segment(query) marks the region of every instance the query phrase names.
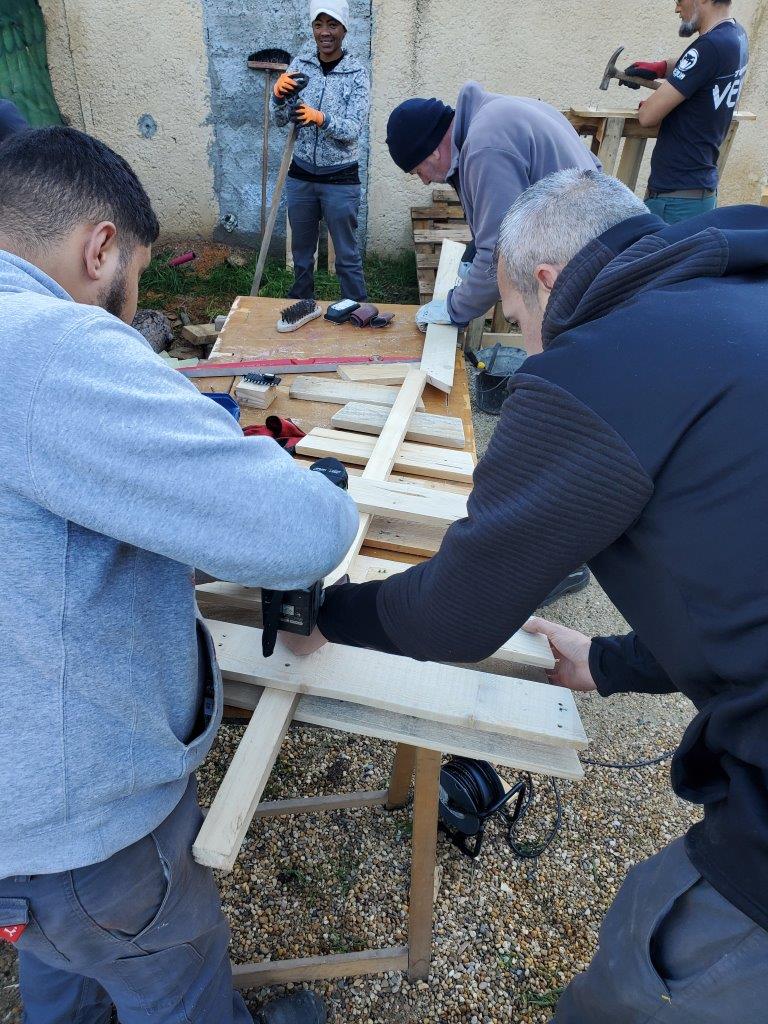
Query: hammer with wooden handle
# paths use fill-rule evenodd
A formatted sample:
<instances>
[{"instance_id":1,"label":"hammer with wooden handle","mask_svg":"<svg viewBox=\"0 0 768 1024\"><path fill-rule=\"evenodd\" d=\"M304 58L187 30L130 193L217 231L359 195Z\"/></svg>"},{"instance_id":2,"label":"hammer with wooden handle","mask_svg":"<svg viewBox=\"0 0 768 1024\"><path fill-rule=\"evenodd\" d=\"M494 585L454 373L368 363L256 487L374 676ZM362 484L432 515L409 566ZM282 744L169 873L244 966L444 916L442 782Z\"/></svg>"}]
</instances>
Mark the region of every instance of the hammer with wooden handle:
<instances>
[{"instance_id":1,"label":"hammer with wooden handle","mask_svg":"<svg viewBox=\"0 0 768 1024\"><path fill-rule=\"evenodd\" d=\"M659 88L659 83L649 79L627 75L627 74L616 67L616 62L623 51L625 47L619 46L611 57L607 65L601 82L599 88L603 91L607 91L611 79L616 79L624 82L654 90Z\"/></svg>"}]
</instances>

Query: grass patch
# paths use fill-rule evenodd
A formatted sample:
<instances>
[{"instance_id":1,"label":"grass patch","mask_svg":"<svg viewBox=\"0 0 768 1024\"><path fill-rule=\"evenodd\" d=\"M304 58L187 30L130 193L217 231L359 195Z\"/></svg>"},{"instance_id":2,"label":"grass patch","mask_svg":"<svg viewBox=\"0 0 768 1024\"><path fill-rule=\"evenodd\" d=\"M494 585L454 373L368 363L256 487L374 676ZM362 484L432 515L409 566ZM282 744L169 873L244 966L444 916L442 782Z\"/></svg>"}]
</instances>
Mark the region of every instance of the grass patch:
<instances>
[{"instance_id":1,"label":"grass patch","mask_svg":"<svg viewBox=\"0 0 768 1024\"><path fill-rule=\"evenodd\" d=\"M139 302L141 307L174 310L184 306L195 319L211 321L218 315L227 313L236 295L249 295L256 262L256 254L242 268L223 261L204 273L196 272L194 263L173 269L166 264L173 252L164 250L156 255L142 277L140 284ZM363 261L371 301L375 303L417 304L419 296L414 253L405 253L394 260L372 255ZM260 296L279 298L286 295L293 282L293 273L278 260L270 260L266 266ZM338 277L319 269L315 276L317 298L323 302L341 298Z\"/></svg>"}]
</instances>

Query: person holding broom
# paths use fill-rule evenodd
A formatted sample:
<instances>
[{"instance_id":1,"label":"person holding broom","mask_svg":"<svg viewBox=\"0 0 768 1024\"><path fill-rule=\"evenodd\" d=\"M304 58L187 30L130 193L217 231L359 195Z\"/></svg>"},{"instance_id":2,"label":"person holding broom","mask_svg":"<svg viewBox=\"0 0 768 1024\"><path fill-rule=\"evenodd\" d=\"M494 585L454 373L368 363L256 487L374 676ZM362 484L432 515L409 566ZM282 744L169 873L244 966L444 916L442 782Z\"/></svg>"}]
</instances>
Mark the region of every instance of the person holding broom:
<instances>
[{"instance_id":1,"label":"person holding broom","mask_svg":"<svg viewBox=\"0 0 768 1024\"><path fill-rule=\"evenodd\" d=\"M361 190L359 172L359 143L368 119L370 103L370 79L364 66L343 48L350 20L348 0L312 1L309 6L313 42L297 56L275 84L273 95L273 122L282 128L292 121L298 128L294 153L286 184L295 278L288 296L298 299L314 299L314 263L321 219L325 221L336 252L336 269L343 297L361 302L368 298L357 234ZM307 76L308 84L301 92L297 75Z\"/></svg>"}]
</instances>

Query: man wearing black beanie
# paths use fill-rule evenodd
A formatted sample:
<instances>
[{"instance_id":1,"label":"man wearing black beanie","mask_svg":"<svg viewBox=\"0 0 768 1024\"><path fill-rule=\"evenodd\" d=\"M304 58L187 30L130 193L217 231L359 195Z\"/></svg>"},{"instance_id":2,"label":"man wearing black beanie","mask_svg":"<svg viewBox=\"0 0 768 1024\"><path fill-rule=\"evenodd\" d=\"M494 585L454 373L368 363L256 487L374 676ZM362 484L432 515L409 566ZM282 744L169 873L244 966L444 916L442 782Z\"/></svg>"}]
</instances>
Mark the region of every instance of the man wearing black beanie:
<instances>
[{"instance_id":1,"label":"man wearing black beanie","mask_svg":"<svg viewBox=\"0 0 768 1024\"><path fill-rule=\"evenodd\" d=\"M475 82L467 82L460 91L455 110L438 99L412 98L397 106L389 118L386 141L393 160L404 172L415 174L426 184L448 181L457 191L473 236L476 254L460 286L451 291L446 300L434 300L419 310L416 320L424 330L429 323L453 323L462 326L491 309L500 298L493 268L493 253L504 214L525 189L553 172L573 168L588 170L600 167L565 117L551 106L540 101L491 93Z\"/></svg>"}]
</instances>

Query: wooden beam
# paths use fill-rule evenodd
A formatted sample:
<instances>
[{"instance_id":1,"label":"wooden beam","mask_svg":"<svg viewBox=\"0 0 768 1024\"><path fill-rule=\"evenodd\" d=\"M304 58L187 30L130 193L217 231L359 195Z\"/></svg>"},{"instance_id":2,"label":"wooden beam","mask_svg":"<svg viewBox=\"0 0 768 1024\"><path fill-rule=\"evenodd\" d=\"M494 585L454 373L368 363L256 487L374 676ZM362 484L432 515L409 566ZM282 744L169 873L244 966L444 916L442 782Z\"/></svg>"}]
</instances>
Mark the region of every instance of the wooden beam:
<instances>
[{"instance_id":1,"label":"wooden beam","mask_svg":"<svg viewBox=\"0 0 768 1024\"><path fill-rule=\"evenodd\" d=\"M621 156L616 174L617 178L633 191L636 189L648 139L638 138L627 138L624 142Z\"/></svg>"},{"instance_id":2,"label":"wooden beam","mask_svg":"<svg viewBox=\"0 0 768 1024\"><path fill-rule=\"evenodd\" d=\"M409 423L414 411L421 399L427 377L425 372L412 368L409 372L399 392L380 435L374 444L360 480L383 481L388 477L394 465ZM345 575L362 547L373 517L368 514L362 514L356 535L350 548L341 563L326 579L326 584L330 585Z\"/></svg>"},{"instance_id":3,"label":"wooden beam","mask_svg":"<svg viewBox=\"0 0 768 1024\"><path fill-rule=\"evenodd\" d=\"M574 780L583 779L583 769L576 751L569 748L555 747L517 738L470 728L450 727L444 724L342 701L310 696L302 696L294 714L295 720L308 724L407 745L422 747L450 754L484 760L514 769ZM258 702L261 688L247 683L225 682L225 703L233 707L252 710Z\"/></svg>"},{"instance_id":4,"label":"wooden beam","mask_svg":"<svg viewBox=\"0 0 768 1024\"><path fill-rule=\"evenodd\" d=\"M405 436L406 440L417 443L432 444L451 448L464 449L466 440L463 423L459 417L454 417L415 412L412 417ZM331 417L332 428L350 430L375 435L380 434L387 417L386 409L381 406L355 402L350 402Z\"/></svg>"},{"instance_id":5,"label":"wooden beam","mask_svg":"<svg viewBox=\"0 0 768 1024\"><path fill-rule=\"evenodd\" d=\"M324 378L317 378L305 376L297 376L292 380L290 388L290 398L295 399L343 405L352 400L376 405L392 407L397 399L401 389L397 387L393 387ZM425 407L420 395L416 403L416 408L423 412Z\"/></svg>"},{"instance_id":6,"label":"wooden beam","mask_svg":"<svg viewBox=\"0 0 768 1024\"><path fill-rule=\"evenodd\" d=\"M410 795L410 790L415 766L416 748L406 744L398 743L397 747L385 805L388 810L392 810L406 806Z\"/></svg>"},{"instance_id":7,"label":"wooden beam","mask_svg":"<svg viewBox=\"0 0 768 1024\"><path fill-rule=\"evenodd\" d=\"M316 956L289 960L233 965L232 970L233 981L235 989L244 989L313 981L405 970L408 965L408 948L401 946L350 953Z\"/></svg>"},{"instance_id":8,"label":"wooden beam","mask_svg":"<svg viewBox=\"0 0 768 1024\"><path fill-rule=\"evenodd\" d=\"M394 470L414 475L472 483L475 466L473 456L468 452L403 442L399 448L394 461ZM367 435L316 427L296 445L297 454L318 457L334 456L342 461L365 466L370 460L374 447L374 440Z\"/></svg>"},{"instance_id":9,"label":"wooden beam","mask_svg":"<svg viewBox=\"0 0 768 1024\"><path fill-rule=\"evenodd\" d=\"M344 809L353 809L387 805L389 794L388 790L361 792L263 802L257 806L254 818L267 818L306 813L310 814L321 813Z\"/></svg>"},{"instance_id":10,"label":"wooden beam","mask_svg":"<svg viewBox=\"0 0 768 1024\"><path fill-rule=\"evenodd\" d=\"M376 516L381 515L428 525L446 527L467 516L467 499L461 495L412 484L394 483L389 481L369 480L364 477L350 477L349 482L349 492L361 512Z\"/></svg>"},{"instance_id":11,"label":"wooden beam","mask_svg":"<svg viewBox=\"0 0 768 1024\"><path fill-rule=\"evenodd\" d=\"M308 658L295 657L279 638L274 657L264 658L261 649L261 629L207 619L224 679L264 686L291 693L308 694L342 700L456 726L501 733L556 746L577 747L587 744L572 692L559 687L480 672L473 668L421 662L372 651L328 644Z\"/></svg>"},{"instance_id":12,"label":"wooden beam","mask_svg":"<svg viewBox=\"0 0 768 1024\"><path fill-rule=\"evenodd\" d=\"M193 846L193 857L199 863L209 867L230 871L233 866L291 721L298 699L297 694L269 688L260 698L258 714L253 716L242 738Z\"/></svg>"},{"instance_id":13,"label":"wooden beam","mask_svg":"<svg viewBox=\"0 0 768 1024\"><path fill-rule=\"evenodd\" d=\"M618 116L606 117L601 141L597 155L603 166L604 174L613 175L617 163L619 150L624 132L625 118Z\"/></svg>"},{"instance_id":14,"label":"wooden beam","mask_svg":"<svg viewBox=\"0 0 768 1024\"><path fill-rule=\"evenodd\" d=\"M380 364L352 365L340 365L337 371L338 376L342 379L350 382L367 383L382 385L401 385L413 365L408 363L382 363Z\"/></svg>"},{"instance_id":15,"label":"wooden beam","mask_svg":"<svg viewBox=\"0 0 768 1024\"><path fill-rule=\"evenodd\" d=\"M424 347L422 353L421 368L427 375L428 383L449 394L453 385L458 328L453 325L444 325L430 324L427 329ZM454 241L443 241L433 296L436 299L445 299L450 291L457 283L459 268L465 247Z\"/></svg>"},{"instance_id":16,"label":"wooden beam","mask_svg":"<svg viewBox=\"0 0 768 1024\"><path fill-rule=\"evenodd\" d=\"M416 765L414 795L410 899L408 923L408 976L411 981L428 978L431 959L433 915L435 886L435 875L441 757L438 752L419 748L416 753Z\"/></svg>"}]
</instances>

